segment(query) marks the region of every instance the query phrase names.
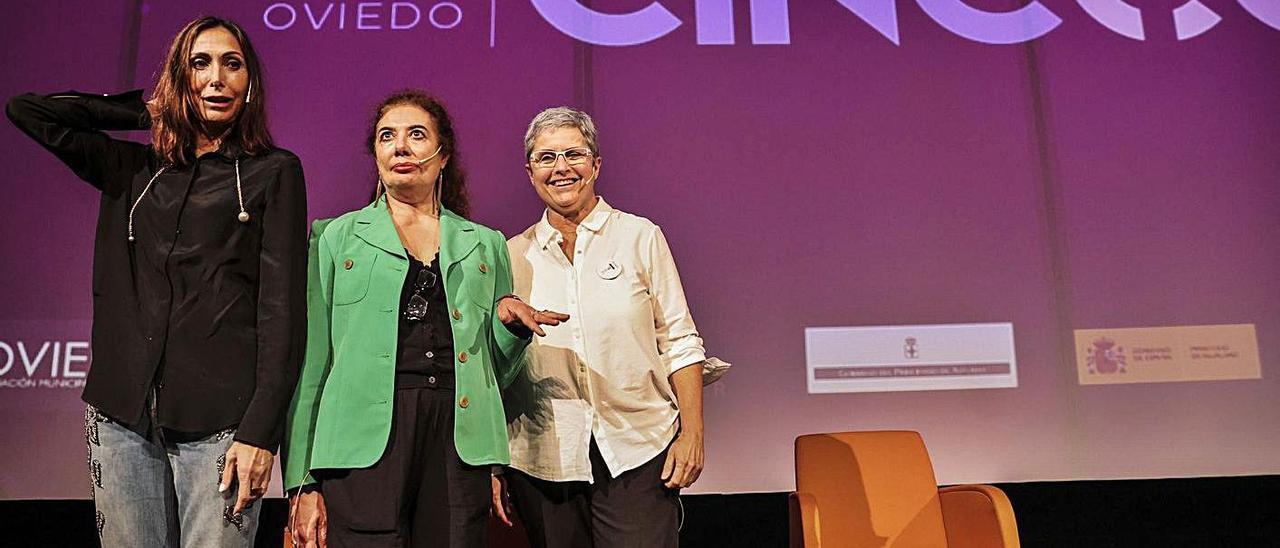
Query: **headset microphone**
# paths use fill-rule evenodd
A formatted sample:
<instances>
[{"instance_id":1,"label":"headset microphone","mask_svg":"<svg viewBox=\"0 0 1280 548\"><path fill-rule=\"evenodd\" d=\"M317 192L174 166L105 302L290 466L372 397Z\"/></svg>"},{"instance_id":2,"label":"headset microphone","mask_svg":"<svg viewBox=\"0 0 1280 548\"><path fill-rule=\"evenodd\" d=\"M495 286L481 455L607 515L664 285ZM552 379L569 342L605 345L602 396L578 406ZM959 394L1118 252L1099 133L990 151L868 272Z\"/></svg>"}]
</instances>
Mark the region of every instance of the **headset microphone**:
<instances>
[{"instance_id":1,"label":"headset microphone","mask_svg":"<svg viewBox=\"0 0 1280 548\"><path fill-rule=\"evenodd\" d=\"M415 161L414 163L420 165L430 160L438 155L442 150L442 145L440 145L435 152L431 155L427 157L420 160Z\"/></svg>"}]
</instances>

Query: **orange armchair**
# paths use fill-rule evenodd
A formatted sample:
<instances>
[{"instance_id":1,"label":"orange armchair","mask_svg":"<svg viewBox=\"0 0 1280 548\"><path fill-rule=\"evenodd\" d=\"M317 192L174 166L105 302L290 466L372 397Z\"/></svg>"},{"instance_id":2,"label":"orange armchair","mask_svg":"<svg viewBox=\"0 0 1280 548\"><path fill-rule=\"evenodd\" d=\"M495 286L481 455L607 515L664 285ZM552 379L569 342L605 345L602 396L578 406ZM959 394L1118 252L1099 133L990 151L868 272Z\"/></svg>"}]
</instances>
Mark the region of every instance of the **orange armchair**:
<instances>
[{"instance_id":1,"label":"orange armchair","mask_svg":"<svg viewBox=\"0 0 1280 548\"><path fill-rule=\"evenodd\" d=\"M791 544L793 548L923 547L940 548L1001 547L1016 548L1020 546L1012 505L1001 489L986 485L962 485L939 489L924 442L917 431L877 431L803 435L795 441L796 491L791 497Z\"/></svg>"}]
</instances>

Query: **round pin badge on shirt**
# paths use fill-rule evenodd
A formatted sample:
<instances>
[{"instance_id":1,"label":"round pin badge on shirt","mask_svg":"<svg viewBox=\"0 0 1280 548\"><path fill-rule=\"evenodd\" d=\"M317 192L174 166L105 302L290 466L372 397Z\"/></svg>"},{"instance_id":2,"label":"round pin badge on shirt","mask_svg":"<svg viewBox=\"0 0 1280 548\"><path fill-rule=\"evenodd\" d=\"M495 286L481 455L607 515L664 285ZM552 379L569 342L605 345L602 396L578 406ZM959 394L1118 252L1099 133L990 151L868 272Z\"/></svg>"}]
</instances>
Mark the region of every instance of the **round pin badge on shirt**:
<instances>
[{"instance_id":1,"label":"round pin badge on shirt","mask_svg":"<svg viewBox=\"0 0 1280 548\"><path fill-rule=\"evenodd\" d=\"M622 267L616 262L612 260L598 270L598 274L602 279L611 280L616 278L622 273Z\"/></svg>"}]
</instances>

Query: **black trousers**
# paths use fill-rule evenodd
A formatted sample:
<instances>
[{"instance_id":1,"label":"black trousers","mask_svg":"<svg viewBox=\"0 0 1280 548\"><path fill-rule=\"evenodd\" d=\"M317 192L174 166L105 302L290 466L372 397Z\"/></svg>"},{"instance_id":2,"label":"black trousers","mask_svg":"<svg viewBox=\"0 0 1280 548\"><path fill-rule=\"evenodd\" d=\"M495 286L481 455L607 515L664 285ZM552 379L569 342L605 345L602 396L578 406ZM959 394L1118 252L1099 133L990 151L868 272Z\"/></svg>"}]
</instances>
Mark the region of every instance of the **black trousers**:
<instances>
[{"instance_id":1,"label":"black trousers","mask_svg":"<svg viewBox=\"0 0 1280 548\"><path fill-rule=\"evenodd\" d=\"M489 466L470 466L459 460L454 439L454 390L450 387L426 387L421 383L403 382L404 375L398 375L393 405L394 412L387 448L379 461L369 468L319 471L317 475L327 508L328 522L328 542L330 547L409 548L446 547L483 548L486 544L486 529L491 497Z\"/></svg>"},{"instance_id":2,"label":"black trousers","mask_svg":"<svg viewBox=\"0 0 1280 548\"><path fill-rule=\"evenodd\" d=\"M511 468L508 482L512 501L524 524L533 548L676 548L679 543L679 527L682 514L678 490L666 488L660 478L667 450L639 467L612 478L593 438L590 447L593 482L554 482L541 480Z\"/></svg>"}]
</instances>

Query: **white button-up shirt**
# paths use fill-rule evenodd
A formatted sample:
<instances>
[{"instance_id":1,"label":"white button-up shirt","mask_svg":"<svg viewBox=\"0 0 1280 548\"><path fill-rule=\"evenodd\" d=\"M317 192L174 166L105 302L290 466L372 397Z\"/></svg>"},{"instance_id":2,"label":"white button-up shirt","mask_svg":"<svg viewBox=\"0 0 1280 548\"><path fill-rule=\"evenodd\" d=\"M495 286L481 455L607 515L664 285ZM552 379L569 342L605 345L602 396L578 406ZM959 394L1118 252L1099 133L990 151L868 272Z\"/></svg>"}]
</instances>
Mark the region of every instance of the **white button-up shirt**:
<instances>
[{"instance_id":1,"label":"white button-up shirt","mask_svg":"<svg viewBox=\"0 0 1280 548\"><path fill-rule=\"evenodd\" d=\"M568 313L572 318L558 326L544 326L546 337L535 337L526 354L526 373L505 393L512 467L548 481L592 481L589 446L592 435L612 477L646 463L666 448L677 433L678 405L668 377L676 370L705 361L703 343L692 320L671 252L660 228L645 218L615 210L602 199L578 227L572 264L559 246L564 237L548 223L545 211L540 221L509 241L515 293L535 308Z\"/></svg>"}]
</instances>

